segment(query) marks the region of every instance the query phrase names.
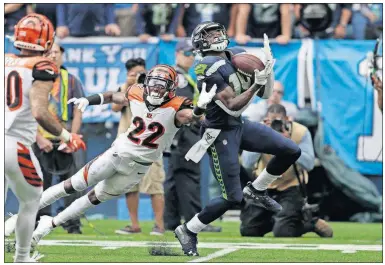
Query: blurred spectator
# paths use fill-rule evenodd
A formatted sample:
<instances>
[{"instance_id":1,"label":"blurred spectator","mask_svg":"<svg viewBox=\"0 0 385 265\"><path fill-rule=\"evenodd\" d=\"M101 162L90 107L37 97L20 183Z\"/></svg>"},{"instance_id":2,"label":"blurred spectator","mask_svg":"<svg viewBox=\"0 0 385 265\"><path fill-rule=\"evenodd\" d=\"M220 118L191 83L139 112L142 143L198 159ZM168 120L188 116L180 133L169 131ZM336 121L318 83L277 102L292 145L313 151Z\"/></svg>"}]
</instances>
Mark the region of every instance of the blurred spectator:
<instances>
[{"instance_id":1,"label":"blurred spectator","mask_svg":"<svg viewBox=\"0 0 385 265\"><path fill-rule=\"evenodd\" d=\"M304 198L306 194L303 189L308 181L308 171L313 170L315 157L311 135L308 129L304 126L298 123L288 121L285 108L279 104L274 104L269 107L268 112L264 120L265 125L270 127L281 134L297 143L301 149L301 155L297 162L293 165L279 178L269 185L268 192L276 201L282 205L283 210L276 214L274 214L254 204L253 200L246 199L245 205L241 211L241 224L240 231L242 236L249 236L262 237L267 233L273 231L274 237L298 237L308 232L314 232L323 237L332 237L333 232L329 225L323 220L312 216L312 212L308 205L304 209L305 203ZM251 175L256 179L273 156L269 155L243 151L242 156L243 166L249 171L254 171Z\"/></svg>"},{"instance_id":2,"label":"blurred spectator","mask_svg":"<svg viewBox=\"0 0 385 265\"><path fill-rule=\"evenodd\" d=\"M62 124L66 128L73 133L79 133L82 123L82 112L73 105L68 105L67 102L69 99L74 97L79 98L84 97L84 93L82 84L76 77L69 73L66 68L62 65L63 59L64 48L60 47L57 43L54 43L48 56L55 62L60 71L60 75L56 80L49 99L49 110ZM39 126L36 142L33 146L34 152L39 161L44 178L44 191L52 185L52 176L58 176L62 182L75 174L83 165L80 165L82 161L79 161L80 157L76 156L68 147L59 152L58 148L61 142L59 138L49 133ZM81 234L80 225L81 227L80 218L75 218L62 225L70 233L77 234ZM83 193L74 193L63 199L66 208L74 201L80 197ZM50 205L38 211L37 219L44 215L52 216L51 207Z\"/></svg>"},{"instance_id":3,"label":"blurred spectator","mask_svg":"<svg viewBox=\"0 0 385 265\"><path fill-rule=\"evenodd\" d=\"M177 32L177 37L190 37L193 31L198 24L202 22L209 21L214 21L219 23L225 26L229 37L234 37L235 33L235 27L237 11L238 4L233 4L229 3L223 4L217 4L212 3L208 4L184 4L184 6L178 27Z\"/></svg>"},{"instance_id":4,"label":"blurred spectator","mask_svg":"<svg viewBox=\"0 0 385 265\"><path fill-rule=\"evenodd\" d=\"M126 72L127 70L126 76L126 80L124 84L120 88L119 86L118 92L125 92L128 87L138 82L138 77L142 74L146 72L145 65L145 61L141 58L136 58L130 59L125 63ZM121 118L119 124L118 131L118 135L125 132L129 126L130 121L132 116L130 108L127 108L126 106L118 104L112 104L112 110L115 112L121 112Z\"/></svg>"},{"instance_id":5,"label":"blurred spectator","mask_svg":"<svg viewBox=\"0 0 385 265\"><path fill-rule=\"evenodd\" d=\"M252 121L258 122L261 121L266 114L269 107L273 104L280 104L284 106L286 110L288 116L290 120L294 120L298 110L297 106L291 102L282 100L284 93L284 88L281 82L276 80L274 83L273 92L271 96L266 100L261 100L255 104L251 104L245 111L242 115Z\"/></svg>"},{"instance_id":6,"label":"blurred spectator","mask_svg":"<svg viewBox=\"0 0 385 265\"><path fill-rule=\"evenodd\" d=\"M27 15L27 5L29 4L4 4L4 27L5 25L4 31L5 35L13 35L14 31L14 27L20 19Z\"/></svg>"},{"instance_id":7,"label":"blurred spectator","mask_svg":"<svg viewBox=\"0 0 385 265\"><path fill-rule=\"evenodd\" d=\"M139 39L144 42L148 41L152 37L159 37L165 41L170 41L175 37L178 24L183 6L182 4L137 4L139 5L136 17L136 32L139 36Z\"/></svg>"},{"instance_id":8,"label":"blurred spectator","mask_svg":"<svg viewBox=\"0 0 385 265\"><path fill-rule=\"evenodd\" d=\"M339 39L343 39L347 37L347 27L351 20L352 15L351 4L332 4L329 6L331 6L334 12L332 27L334 30L334 38Z\"/></svg>"},{"instance_id":9,"label":"blurred spectator","mask_svg":"<svg viewBox=\"0 0 385 265\"><path fill-rule=\"evenodd\" d=\"M56 10L57 4L50 4L42 3L38 3L36 4L32 4L31 7L31 11L32 11L39 14L45 15L52 23L55 29L56 29L57 25Z\"/></svg>"},{"instance_id":10,"label":"blurred spectator","mask_svg":"<svg viewBox=\"0 0 385 265\"><path fill-rule=\"evenodd\" d=\"M379 37L382 30L382 4L353 4L352 9L352 22L351 20L352 28L352 35L353 39L361 40L366 39L375 39Z\"/></svg>"},{"instance_id":11,"label":"blurred spectator","mask_svg":"<svg viewBox=\"0 0 385 265\"><path fill-rule=\"evenodd\" d=\"M290 8L292 4L239 4L236 25L236 34L235 41L240 44L245 44L252 38L263 38L263 34L266 33L269 38L276 38L276 41L280 44L286 44L290 41L292 33L292 18Z\"/></svg>"},{"instance_id":12,"label":"blurred spectator","mask_svg":"<svg viewBox=\"0 0 385 265\"><path fill-rule=\"evenodd\" d=\"M333 37L339 39L343 39L348 37L348 25L350 24L352 16L352 4L328 4L332 11L333 15L332 23L329 28L324 31L317 34L318 37L323 38L328 38ZM309 37L310 35L309 31L299 24L296 28L294 36L297 38L302 38ZM299 21L300 15L300 11L303 5L304 4L295 4L294 9L296 20Z\"/></svg>"},{"instance_id":13,"label":"blurred spectator","mask_svg":"<svg viewBox=\"0 0 385 265\"><path fill-rule=\"evenodd\" d=\"M121 4L116 3L115 5L114 3L115 9L116 21L121 30L121 36L135 36L136 34L136 13L138 9L138 4Z\"/></svg>"},{"instance_id":14,"label":"blurred spectator","mask_svg":"<svg viewBox=\"0 0 385 265\"><path fill-rule=\"evenodd\" d=\"M375 75L372 75L372 79L374 87L377 90L378 94L378 99L377 104L382 113L383 111L383 84L382 80Z\"/></svg>"},{"instance_id":15,"label":"blurred spectator","mask_svg":"<svg viewBox=\"0 0 385 265\"><path fill-rule=\"evenodd\" d=\"M56 33L59 38L64 38L68 36L81 37L106 35L119 36L121 32L119 26L115 23L114 4L57 4L57 24Z\"/></svg>"},{"instance_id":16,"label":"blurred spectator","mask_svg":"<svg viewBox=\"0 0 385 265\"><path fill-rule=\"evenodd\" d=\"M164 233L163 217L164 205L163 184L165 177L165 173L163 167L162 160L159 161L154 162L147 173L143 178L140 183L132 188L131 191L126 194L126 202L132 224L120 229L116 230L115 233L120 234L130 234L141 233L141 230L138 218L139 192L151 195L152 206L155 217L155 225L150 233L152 235L163 235ZM143 83L145 71L145 61L139 57L135 59L130 59L124 64L127 71L127 75L126 82L119 88L118 92L124 92L132 85L136 83ZM118 130L118 135L127 131L130 125L131 117L132 117L131 110L127 107L117 104L113 104L112 109L116 112L122 111L122 114Z\"/></svg>"},{"instance_id":17,"label":"blurred spectator","mask_svg":"<svg viewBox=\"0 0 385 265\"><path fill-rule=\"evenodd\" d=\"M197 164L191 161L187 161L184 157L188 150L200 139L200 135L199 131L200 127L200 123L193 123L189 126L183 126L177 133L173 141L173 145L171 149L171 155L169 161L169 168L164 185L165 191L165 209L164 216L165 228L168 230L175 230L177 226L181 224L182 217L187 222L197 213L201 210L200 185L201 172L200 167L200 163ZM186 41L179 41L176 47L176 69L178 73L178 87L176 90L176 95L186 97L195 103L199 95L197 88L196 82L188 73L194 62L193 47ZM214 231L215 227L209 226L206 230Z\"/></svg>"}]
</instances>

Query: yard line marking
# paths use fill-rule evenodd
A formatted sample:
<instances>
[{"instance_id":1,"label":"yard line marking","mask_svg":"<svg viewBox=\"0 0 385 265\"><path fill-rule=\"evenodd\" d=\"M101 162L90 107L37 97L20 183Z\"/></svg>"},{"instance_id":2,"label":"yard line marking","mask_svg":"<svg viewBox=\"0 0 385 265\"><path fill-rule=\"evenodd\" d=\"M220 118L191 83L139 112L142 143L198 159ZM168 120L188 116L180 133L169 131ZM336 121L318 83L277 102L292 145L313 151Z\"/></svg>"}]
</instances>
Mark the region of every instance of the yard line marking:
<instances>
[{"instance_id":1,"label":"yard line marking","mask_svg":"<svg viewBox=\"0 0 385 265\"><path fill-rule=\"evenodd\" d=\"M121 248L122 247L104 247L100 249L107 250L113 250Z\"/></svg>"},{"instance_id":2,"label":"yard line marking","mask_svg":"<svg viewBox=\"0 0 385 265\"><path fill-rule=\"evenodd\" d=\"M239 249L237 248L228 248L220 250L208 255L209 256L198 258L187 262L197 263L201 262L205 262L215 258L221 257L233 252L237 251Z\"/></svg>"},{"instance_id":3,"label":"yard line marking","mask_svg":"<svg viewBox=\"0 0 385 265\"><path fill-rule=\"evenodd\" d=\"M200 242L197 248L222 249L236 248L247 249L272 249L311 250L324 250L347 251L382 251L382 245L365 245L343 244L298 244L290 243L292 244L272 243L227 243L223 242L209 243ZM78 246L111 247L147 247L163 245L166 243L142 241L113 241L91 240L41 240L38 245L55 246ZM180 244L177 242L166 242L167 246L171 247L180 248Z\"/></svg>"}]
</instances>

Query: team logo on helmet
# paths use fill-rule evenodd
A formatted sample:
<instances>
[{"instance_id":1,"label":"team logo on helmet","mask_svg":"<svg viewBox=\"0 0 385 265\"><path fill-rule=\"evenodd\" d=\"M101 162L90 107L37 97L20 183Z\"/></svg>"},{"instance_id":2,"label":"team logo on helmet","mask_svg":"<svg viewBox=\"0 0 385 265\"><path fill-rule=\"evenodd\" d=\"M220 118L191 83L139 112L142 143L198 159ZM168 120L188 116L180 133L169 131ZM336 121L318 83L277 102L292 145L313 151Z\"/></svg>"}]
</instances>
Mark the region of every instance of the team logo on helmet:
<instances>
[{"instance_id":1,"label":"team logo on helmet","mask_svg":"<svg viewBox=\"0 0 385 265\"><path fill-rule=\"evenodd\" d=\"M33 50L38 51L45 52L51 49L54 41L55 32L52 24L48 18L40 14L32 13L22 18L15 26L14 42L14 46L19 49Z\"/></svg>"}]
</instances>

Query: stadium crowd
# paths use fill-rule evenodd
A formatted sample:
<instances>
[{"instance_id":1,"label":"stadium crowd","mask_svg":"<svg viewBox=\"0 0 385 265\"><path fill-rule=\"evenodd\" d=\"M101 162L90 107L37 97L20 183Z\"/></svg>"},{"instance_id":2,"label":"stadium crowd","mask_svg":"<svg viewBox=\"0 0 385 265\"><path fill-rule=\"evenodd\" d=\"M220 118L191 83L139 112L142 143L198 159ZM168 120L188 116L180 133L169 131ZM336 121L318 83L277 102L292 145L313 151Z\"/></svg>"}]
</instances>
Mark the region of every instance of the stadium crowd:
<instances>
[{"instance_id":1,"label":"stadium crowd","mask_svg":"<svg viewBox=\"0 0 385 265\"><path fill-rule=\"evenodd\" d=\"M138 36L142 42L150 41L152 37L159 37L166 41L178 37L190 36L194 28L202 21L217 21L225 26L229 37L235 38L237 43L243 44L252 38L262 38L264 32L271 38L275 38L278 43L285 44L293 38L301 38L309 36L309 32L298 23L302 4L169 4L40 4L5 4L5 34L12 34L15 25L19 19L29 13L34 12L46 15L53 23L56 28L56 33L59 38L65 38L69 36L78 37L110 35L108 36ZM333 22L321 37L325 38L348 39L376 39L379 35L379 28L382 28L382 4L328 4L333 11Z\"/></svg>"}]
</instances>

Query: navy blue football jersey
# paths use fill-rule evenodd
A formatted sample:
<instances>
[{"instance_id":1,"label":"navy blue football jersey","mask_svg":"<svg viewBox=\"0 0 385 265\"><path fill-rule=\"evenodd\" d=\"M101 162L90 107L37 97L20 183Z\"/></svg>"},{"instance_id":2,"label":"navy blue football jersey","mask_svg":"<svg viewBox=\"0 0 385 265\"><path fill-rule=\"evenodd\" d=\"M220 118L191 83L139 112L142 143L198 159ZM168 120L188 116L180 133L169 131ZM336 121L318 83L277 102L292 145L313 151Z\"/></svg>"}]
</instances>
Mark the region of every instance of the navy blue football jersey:
<instances>
[{"instance_id":1,"label":"navy blue football jersey","mask_svg":"<svg viewBox=\"0 0 385 265\"><path fill-rule=\"evenodd\" d=\"M200 61L195 68L195 72L197 76L198 84L198 90L201 91L203 82L206 82L206 89L210 89L215 83L217 86L216 94L222 91L229 86L234 90L236 95L240 94L251 86L251 80L237 72L237 71L231 62L231 56L245 52L245 49L235 47L224 50L228 58L224 58L219 56L207 56L200 60ZM242 121L240 116L237 117L232 115L232 111L227 109L220 101L214 99L207 107L205 120L202 122L202 126L209 128L214 128L223 129L240 125Z\"/></svg>"}]
</instances>

